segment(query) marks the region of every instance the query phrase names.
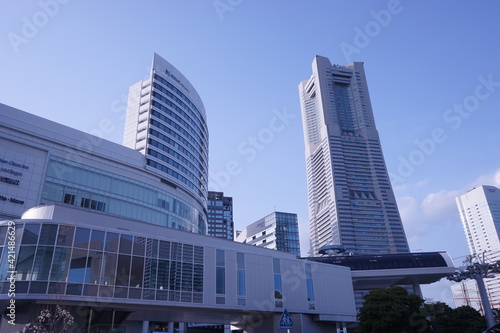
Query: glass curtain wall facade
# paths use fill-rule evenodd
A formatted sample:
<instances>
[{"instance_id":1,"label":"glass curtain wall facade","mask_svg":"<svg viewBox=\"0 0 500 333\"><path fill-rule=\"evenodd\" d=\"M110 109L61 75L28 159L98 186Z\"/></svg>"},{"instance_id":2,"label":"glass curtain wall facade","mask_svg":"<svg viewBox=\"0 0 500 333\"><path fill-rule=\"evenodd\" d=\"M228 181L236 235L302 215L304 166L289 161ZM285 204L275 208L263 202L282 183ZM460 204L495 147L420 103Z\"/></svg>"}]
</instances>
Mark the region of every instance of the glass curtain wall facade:
<instances>
[{"instance_id":1,"label":"glass curtain wall facade","mask_svg":"<svg viewBox=\"0 0 500 333\"><path fill-rule=\"evenodd\" d=\"M243 231L239 232L236 241L239 242L295 254L296 256L300 256L300 246L298 226L298 218L296 213L274 212L246 227Z\"/></svg>"},{"instance_id":2,"label":"glass curtain wall facade","mask_svg":"<svg viewBox=\"0 0 500 333\"><path fill-rule=\"evenodd\" d=\"M266 301L267 311L272 314L267 323L260 323L257 330L265 332L272 331L286 304L297 320L309 323L308 327L298 330L306 332L330 332L337 322L355 321L355 313L351 273L348 268L308 262L288 253L249 246L213 237L158 226L64 205L58 204L35 207L24 213L21 219L0 221L0 306L7 306L11 300L10 290L15 289L16 327L9 326L5 315L0 324L0 332L17 331L39 314L40 309L56 301L75 317L75 328L79 332L95 331L97 326L104 331L149 332L156 322L164 326L179 320L187 322L212 324L231 323L242 329L249 328L262 300ZM307 279L305 283L289 283L291 271L300 279Z\"/></svg>"},{"instance_id":3,"label":"glass curtain wall facade","mask_svg":"<svg viewBox=\"0 0 500 333\"><path fill-rule=\"evenodd\" d=\"M53 223L21 223L17 222L15 226L16 230L16 249L18 254L15 268L16 280L16 294L56 294L78 296L88 296L143 300L171 301L191 303L203 303L204 248L196 245L167 241L125 233L112 232L101 229ZM0 266L0 280L6 281L9 276L7 249L6 237L9 227L3 224L0 228L0 254L4 252ZM2 294L9 289L9 282L2 281L0 290Z\"/></svg>"},{"instance_id":4,"label":"glass curtain wall facade","mask_svg":"<svg viewBox=\"0 0 500 333\"><path fill-rule=\"evenodd\" d=\"M151 76L148 80L141 81L130 87L127 106L127 113L123 144L128 147L139 151L145 155L147 166L160 172L164 178L165 182L184 189L206 207L208 185L208 130L204 106L197 92L185 77L174 67L164 59L155 54L153 60Z\"/></svg>"},{"instance_id":5,"label":"glass curtain wall facade","mask_svg":"<svg viewBox=\"0 0 500 333\"><path fill-rule=\"evenodd\" d=\"M312 67L313 73L309 79L302 82L299 86L305 145L308 191L308 198L311 248L310 255L317 255L319 248L326 245L344 245L349 253L387 253L410 252L386 167L378 134L375 125L363 64L356 62L344 66L332 65L326 57L315 56Z\"/></svg>"},{"instance_id":6,"label":"glass curtain wall facade","mask_svg":"<svg viewBox=\"0 0 500 333\"><path fill-rule=\"evenodd\" d=\"M189 202L182 200L171 193L143 182L61 158L52 155L48 163L46 176L42 191L40 204L60 203L103 212L111 215L140 220L149 223L191 232L206 234L206 222L203 212Z\"/></svg>"}]
</instances>

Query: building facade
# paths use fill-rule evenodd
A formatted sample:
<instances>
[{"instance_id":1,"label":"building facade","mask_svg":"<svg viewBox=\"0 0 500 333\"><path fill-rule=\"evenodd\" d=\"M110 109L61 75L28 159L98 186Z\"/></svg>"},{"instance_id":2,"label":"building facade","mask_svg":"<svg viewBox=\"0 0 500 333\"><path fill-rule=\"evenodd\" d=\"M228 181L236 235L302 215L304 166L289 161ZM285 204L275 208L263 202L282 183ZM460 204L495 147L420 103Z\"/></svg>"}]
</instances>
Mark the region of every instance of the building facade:
<instances>
[{"instance_id":1,"label":"building facade","mask_svg":"<svg viewBox=\"0 0 500 333\"><path fill-rule=\"evenodd\" d=\"M163 174L151 169L142 153L13 108L0 103L0 192L0 280L0 305L5 309L15 301L15 327L9 323L10 317L2 316L0 333L16 331L35 318L40 311L55 304L61 305L75 316L75 324L79 330L95 333L98 329L150 333L161 328L172 332L174 323L232 324L246 332L277 331L275 324L286 306L298 326L291 332L328 332L355 320L354 300L349 269L325 264L307 263L293 255L206 236L207 230L204 206L186 190L163 178ZM338 293L333 293L330 284L333 275Z\"/></svg>"},{"instance_id":2,"label":"building facade","mask_svg":"<svg viewBox=\"0 0 500 333\"><path fill-rule=\"evenodd\" d=\"M204 106L197 92L187 79L172 65L158 55L154 54L150 77L146 80L142 80L131 86L129 90L126 119L123 141L124 146L137 150L146 156L146 170L155 171L164 179L173 185L185 190L202 204L206 206L208 187L208 131Z\"/></svg>"},{"instance_id":3,"label":"building facade","mask_svg":"<svg viewBox=\"0 0 500 333\"><path fill-rule=\"evenodd\" d=\"M197 233L206 234L207 230L206 207L180 186L174 186L159 173L150 170L143 154L125 147L2 104L0 104L0 181L0 219L11 218L20 218L24 211L41 204L57 203L126 218L136 219L148 223Z\"/></svg>"},{"instance_id":4,"label":"building facade","mask_svg":"<svg viewBox=\"0 0 500 333\"><path fill-rule=\"evenodd\" d=\"M500 189L496 187L483 185L469 190L467 193L456 198L457 205L471 255L481 261L490 262L500 261ZM493 308L500 308L500 275L493 278L484 279L488 295ZM460 302L460 299L455 299L455 302Z\"/></svg>"},{"instance_id":5,"label":"building facade","mask_svg":"<svg viewBox=\"0 0 500 333\"><path fill-rule=\"evenodd\" d=\"M248 244L290 253L300 256L300 247L298 227L298 221L297 214L281 212L273 212L265 217L247 226L243 231L239 232L235 241Z\"/></svg>"},{"instance_id":6,"label":"building facade","mask_svg":"<svg viewBox=\"0 0 500 333\"><path fill-rule=\"evenodd\" d=\"M326 57L316 56L312 65L312 74L310 78L300 83L299 87L305 144L308 192L308 202L311 246L310 255L316 255L320 247L327 245L344 245L348 251L356 254L373 253L397 253L410 252L383 156L381 145L374 119L363 64L356 62L344 66L332 65Z\"/></svg>"},{"instance_id":7,"label":"building facade","mask_svg":"<svg viewBox=\"0 0 500 333\"><path fill-rule=\"evenodd\" d=\"M294 323L291 333L323 333L335 331L356 320L350 268L299 259L294 255L216 238L109 215L79 207L58 204L35 207L29 210L21 218L0 221L0 272L0 305L4 310L13 302L14 324L7 323L10 317L2 315L0 333L7 333L20 330L28 322L34 320L40 311L56 304L69 311L75 317L74 332L172 332L173 322L216 324L229 324L248 333L267 332L280 332L278 322L285 308L290 312ZM11 251L17 259L9 260Z\"/></svg>"},{"instance_id":8,"label":"building facade","mask_svg":"<svg viewBox=\"0 0 500 333\"><path fill-rule=\"evenodd\" d=\"M226 238L224 239L234 240L234 232L233 209L233 198L224 196L223 192L208 191L208 235L213 237Z\"/></svg>"}]
</instances>

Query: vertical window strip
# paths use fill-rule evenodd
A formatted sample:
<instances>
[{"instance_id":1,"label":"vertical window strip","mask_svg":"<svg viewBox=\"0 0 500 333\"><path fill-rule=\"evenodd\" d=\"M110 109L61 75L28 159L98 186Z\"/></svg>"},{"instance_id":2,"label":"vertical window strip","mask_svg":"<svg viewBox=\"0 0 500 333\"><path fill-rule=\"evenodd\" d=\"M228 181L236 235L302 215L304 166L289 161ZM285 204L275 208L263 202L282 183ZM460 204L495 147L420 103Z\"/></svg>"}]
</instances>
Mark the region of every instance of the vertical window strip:
<instances>
[{"instance_id":1,"label":"vertical window strip","mask_svg":"<svg viewBox=\"0 0 500 333\"><path fill-rule=\"evenodd\" d=\"M237 294L238 298L245 297L246 295L246 283L245 262L245 255L242 253L237 253Z\"/></svg>"},{"instance_id":2,"label":"vertical window strip","mask_svg":"<svg viewBox=\"0 0 500 333\"><path fill-rule=\"evenodd\" d=\"M307 293L307 297L309 302L314 302L315 300L314 293L314 289L312 275L311 264L305 264L306 281Z\"/></svg>"},{"instance_id":3,"label":"vertical window strip","mask_svg":"<svg viewBox=\"0 0 500 333\"><path fill-rule=\"evenodd\" d=\"M223 250L217 249L216 252L216 294L221 295L225 295L225 251Z\"/></svg>"}]
</instances>

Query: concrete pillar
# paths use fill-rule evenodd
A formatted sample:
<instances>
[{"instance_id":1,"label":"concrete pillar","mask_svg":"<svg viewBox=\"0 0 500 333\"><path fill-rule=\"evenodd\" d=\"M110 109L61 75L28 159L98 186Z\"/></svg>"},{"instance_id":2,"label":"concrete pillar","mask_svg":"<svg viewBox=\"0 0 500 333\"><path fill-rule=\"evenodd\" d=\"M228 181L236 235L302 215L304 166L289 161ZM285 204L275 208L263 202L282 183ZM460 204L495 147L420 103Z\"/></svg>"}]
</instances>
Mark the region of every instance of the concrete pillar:
<instances>
[{"instance_id":1,"label":"concrete pillar","mask_svg":"<svg viewBox=\"0 0 500 333\"><path fill-rule=\"evenodd\" d=\"M424 299L422 291L419 283L418 282L414 282L413 285L414 291L416 295L423 299Z\"/></svg>"},{"instance_id":2,"label":"concrete pillar","mask_svg":"<svg viewBox=\"0 0 500 333\"><path fill-rule=\"evenodd\" d=\"M169 322L168 325L168 333L173 333L174 331L174 322Z\"/></svg>"},{"instance_id":3,"label":"concrete pillar","mask_svg":"<svg viewBox=\"0 0 500 333\"><path fill-rule=\"evenodd\" d=\"M185 333L186 331L186 324L184 323L179 323L179 333Z\"/></svg>"},{"instance_id":4,"label":"concrete pillar","mask_svg":"<svg viewBox=\"0 0 500 333\"><path fill-rule=\"evenodd\" d=\"M149 326L149 321L143 321L142 324L142 333L150 333Z\"/></svg>"}]
</instances>

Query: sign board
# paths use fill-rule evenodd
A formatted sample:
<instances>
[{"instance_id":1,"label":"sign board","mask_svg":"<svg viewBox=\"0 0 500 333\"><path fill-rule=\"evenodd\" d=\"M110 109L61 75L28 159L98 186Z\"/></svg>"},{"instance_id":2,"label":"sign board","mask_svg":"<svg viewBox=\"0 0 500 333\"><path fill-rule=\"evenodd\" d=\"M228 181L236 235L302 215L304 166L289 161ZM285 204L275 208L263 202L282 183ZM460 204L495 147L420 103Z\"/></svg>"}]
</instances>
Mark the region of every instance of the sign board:
<instances>
[{"instance_id":1,"label":"sign board","mask_svg":"<svg viewBox=\"0 0 500 333\"><path fill-rule=\"evenodd\" d=\"M280 329L287 329L292 328L293 324L292 318L291 317L288 312L286 308L285 308L281 317L280 322Z\"/></svg>"}]
</instances>

